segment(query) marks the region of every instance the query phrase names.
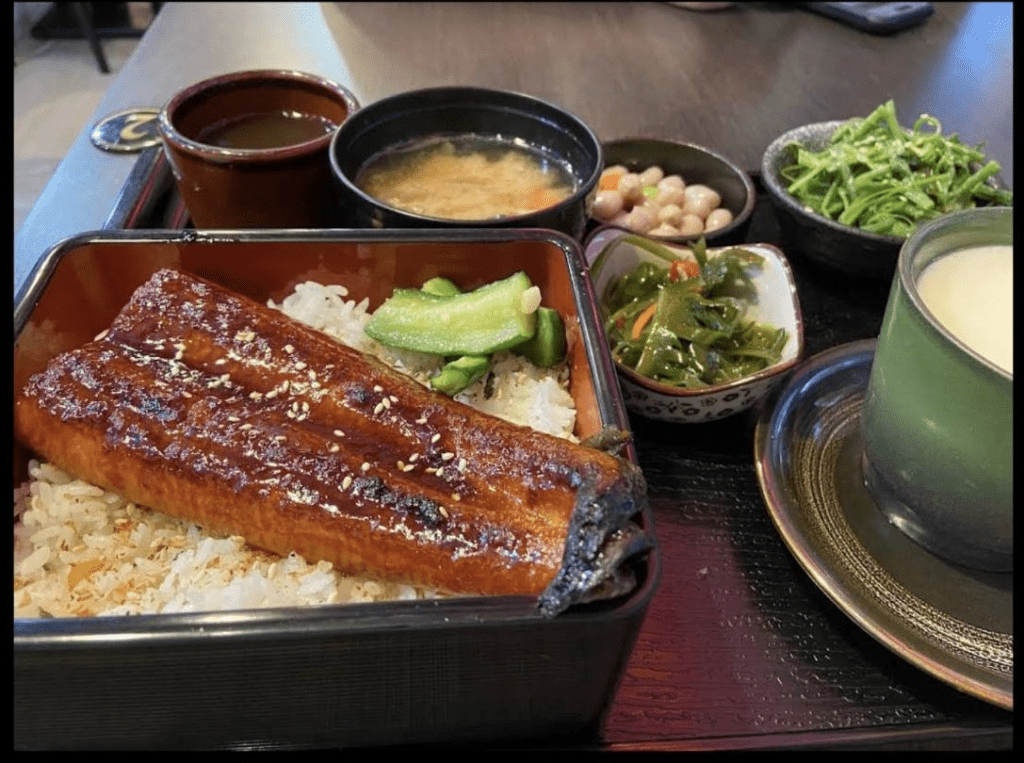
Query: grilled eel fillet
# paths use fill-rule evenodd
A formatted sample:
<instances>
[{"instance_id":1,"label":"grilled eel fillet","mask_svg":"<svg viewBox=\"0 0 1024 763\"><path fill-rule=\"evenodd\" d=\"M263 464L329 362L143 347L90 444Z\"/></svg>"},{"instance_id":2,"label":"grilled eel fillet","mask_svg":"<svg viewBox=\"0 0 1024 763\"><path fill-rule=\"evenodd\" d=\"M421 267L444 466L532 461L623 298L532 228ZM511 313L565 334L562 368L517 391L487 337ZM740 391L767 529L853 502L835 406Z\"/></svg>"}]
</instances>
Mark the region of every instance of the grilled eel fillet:
<instances>
[{"instance_id":1,"label":"grilled eel fillet","mask_svg":"<svg viewBox=\"0 0 1024 763\"><path fill-rule=\"evenodd\" d=\"M164 269L139 288L108 330L91 343L58 356L28 383L15 402L15 433L30 448L72 474L140 504L197 523L214 532L238 534L257 547L285 555L294 550L310 561L329 560L338 571L474 594L538 594L550 587L541 609L553 614L598 585L623 554L637 551L635 528L622 530L643 499L642 477L633 465L613 455L507 423L445 397L375 360L273 310L204 280ZM606 549L618 545L613 559Z\"/></svg>"}]
</instances>

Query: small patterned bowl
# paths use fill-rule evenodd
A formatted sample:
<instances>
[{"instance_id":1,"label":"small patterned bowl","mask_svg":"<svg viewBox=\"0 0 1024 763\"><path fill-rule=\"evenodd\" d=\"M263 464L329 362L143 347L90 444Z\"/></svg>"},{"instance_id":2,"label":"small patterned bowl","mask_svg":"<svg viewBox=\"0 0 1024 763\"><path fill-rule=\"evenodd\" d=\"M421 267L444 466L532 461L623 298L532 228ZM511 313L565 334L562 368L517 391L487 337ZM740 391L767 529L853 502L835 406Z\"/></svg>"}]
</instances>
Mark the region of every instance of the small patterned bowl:
<instances>
[{"instance_id":1,"label":"small patterned bowl","mask_svg":"<svg viewBox=\"0 0 1024 763\"><path fill-rule=\"evenodd\" d=\"M744 244L743 246L764 258L763 268L751 270L751 278L757 294L747 317L758 321L785 328L789 335L779 362L759 372L722 385L697 389L684 389L656 382L642 376L616 361L620 386L626 407L633 413L649 418L676 423L702 423L727 417L749 409L771 392L798 363L803 353L803 323L795 284L789 264L780 249L767 244ZM600 300L610 282L646 261L664 265L664 261L641 248L625 241L612 248L608 247L624 236L636 235L615 226L605 226L594 231L585 244L585 254L596 296ZM674 251L683 251L685 247L657 243ZM729 247L708 248L709 257Z\"/></svg>"}]
</instances>

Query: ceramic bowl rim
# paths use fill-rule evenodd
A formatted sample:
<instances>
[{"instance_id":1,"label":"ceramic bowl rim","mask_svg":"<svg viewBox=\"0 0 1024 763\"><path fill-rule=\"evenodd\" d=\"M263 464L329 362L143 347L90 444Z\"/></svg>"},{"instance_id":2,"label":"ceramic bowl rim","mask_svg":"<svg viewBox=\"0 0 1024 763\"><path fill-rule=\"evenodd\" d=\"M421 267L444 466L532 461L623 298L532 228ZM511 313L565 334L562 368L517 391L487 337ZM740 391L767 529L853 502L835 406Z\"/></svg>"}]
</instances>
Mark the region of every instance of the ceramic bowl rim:
<instances>
[{"instance_id":1,"label":"ceramic bowl rim","mask_svg":"<svg viewBox=\"0 0 1024 763\"><path fill-rule=\"evenodd\" d=\"M796 347L792 359L784 359L755 373L718 385L693 389L675 387L649 379L628 368L612 356L612 361L617 371L636 385L666 397L681 399L696 399L704 396L719 394L737 389L759 381L782 375L800 363L804 352L804 331L802 314L793 271L785 255L777 246L768 243L752 242L739 245L709 246L709 251L724 250L737 247L756 247L768 250L777 261L785 274L793 307ZM617 230L632 235L641 235L617 225L607 224L599 227L588 237L587 248L598 234L607 230ZM596 292L597 286L593 271L591 277ZM663 240L651 238L661 245ZM601 300L601 295L596 293L597 301ZM589 269L593 263L588 263Z\"/></svg>"},{"instance_id":2,"label":"ceramic bowl rim","mask_svg":"<svg viewBox=\"0 0 1024 763\"><path fill-rule=\"evenodd\" d=\"M722 238L739 229L749 221L756 205L757 197L756 188L750 175L737 164L723 155L702 145L691 142L644 136L628 136L601 142L606 161L609 148L628 143L645 143L672 150L680 148L690 149L711 157L725 166L740 179L746 192L746 196L743 206L728 225L710 232L686 236L677 236L669 237L644 235L658 242L678 244L694 243L702 237L714 239ZM602 226L611 224L603 222L588 214L590 220Z\"/></svg>"}]
</instances>

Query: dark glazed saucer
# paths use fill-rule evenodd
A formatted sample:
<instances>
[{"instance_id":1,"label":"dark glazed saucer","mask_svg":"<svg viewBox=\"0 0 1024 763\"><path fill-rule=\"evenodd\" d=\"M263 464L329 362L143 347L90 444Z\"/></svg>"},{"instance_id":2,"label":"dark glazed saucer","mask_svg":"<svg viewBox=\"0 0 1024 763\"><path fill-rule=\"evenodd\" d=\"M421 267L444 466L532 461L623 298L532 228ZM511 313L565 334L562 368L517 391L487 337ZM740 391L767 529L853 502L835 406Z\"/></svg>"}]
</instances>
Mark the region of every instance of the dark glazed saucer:
<instances>
[{"instance_id":1,"label":"dark glazed saucer","mask_svg":"<svg viewBox=\"0 0 1024 763\"><path fill-rule=\"evenodd\" d=\"M863 483L859 421L876 342L869 340L844 345L816 355L796 370L788 385L764 408L755 436L755 465L768 511L789 550L822 591L864 630L901 657L939 679L971 695L1007 709L1013 709L1013 573L983 573L954 565L924 550L887 521Z\"/></svg>"}]
</instances>

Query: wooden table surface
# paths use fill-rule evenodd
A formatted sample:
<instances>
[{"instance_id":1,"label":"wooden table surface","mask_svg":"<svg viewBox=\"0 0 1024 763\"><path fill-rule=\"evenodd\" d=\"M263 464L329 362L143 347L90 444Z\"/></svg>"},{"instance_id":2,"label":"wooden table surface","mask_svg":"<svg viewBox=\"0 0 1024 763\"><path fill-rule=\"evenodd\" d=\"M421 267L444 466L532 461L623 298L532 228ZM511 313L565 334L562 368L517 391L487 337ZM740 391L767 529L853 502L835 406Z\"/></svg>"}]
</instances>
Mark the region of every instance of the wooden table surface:
<instances>
[{"instance_id":1,"label":"wooden table surface","mask_svg":"<svg viewBox=\"0 0 1024 763\"><path fill-rule=\"evenodd\" d=\"M891 97L904 124L927 112L969 144L984 142L1012 188L1012 15L1008 4L939 3L926 23L892 36L868 35L790 4L743 3L719 12L694 12L664 3L343 4L325 7L326 18L365 104L403 90L453 84L476 85L520 91L558 103L587 121L603 140L640 135L695 142L721 152L749 170L758 170L763 150L778 134L798 125L865 114ZM1005 748L1012 746L1012 714L967 696L906 663L864 633L819 591L787 551L765 512L752 460L754 412L716 424L677 428L633 419L639 457L647 477L663 562L662 579L622 684L604 722L600 743L605 749L741 749L775 747ZM889 284L843 280L793 259L807 330L807 356L842 343L877 336ZM775 240L771 207L762 203L750 235L760 241Z\"/></svg>"},{"instance_id":2,"label":"wooden table surface","mask_svg":"<svg viewBox=\"0 0 1024 763\"><path fill-rule=\"evenodd\" d=\"M908 123L927 112L971 144L985 142L990 155L1002 164L1004 177L1012 188L1012 14L1009 3L937 3L935 12L924 24L891 36L871 36L788 3L737 3L728 11L694 12L666 3L576 3L341 3L325 6L325 16L364 103L411 88L461 84L516 90L556 102L584 119L603 140L641 135L694 142L719 151L749 170L758 168L763 151L774 137L801 124L864 115L887 98L894 98L901 121Z\"/></svg>"},{"instance_id":3,"label":"wooden table surface","mask_svg":"<svg viewBox=\"0 0 1024 763\"><path fill-rule=\"evenodd\" d=\"M925 24L891 36L870 36L791 4L739 3L721 12L695 12L666 3L322 3L323 23L314 33L334 41L350 86L364 104L403 90L442 85L474 85L520 91L555 102L580 116L605 140L641 135L701 143L755 172L765 147L779 134L799 124L862 115L892 97L905 124L926 112L1001 163L1003 179L1013 187L1012 10L1009 3L940 3ZM1013 714L963 694L904 661L863 632L816 587L788 552L766 514L753 466L754 411L711 425L672 427L634 419L637 452L647 479L663 563L661 581L626 671L594 745L604 749L737 749L806 747L1011 749ZM242 49L230 42L211 47L192 29L190 55L182 60L179 39L200 18L223 15L220 40L235 30L218 4L167 4L161 29L143 40L132 69L113 86L102 107L156 105L202 70L253 68L284 59L303 69L307 52L294 40L293 50ZM807 355L878 333L889 284L840 278L793 257L804 319ZM15 266L24 274L68 204L55 184L16 247ZM778 234L769 203L761 202L751 228L751 238L772 243ZM96 160L83 140L61 180L65 186ZM276 4L251 4L252 30L278 12ZM137 102L145 82L152 88L152 103ZM123 183L125 169L108 172Z\"/></svg>"}]
</instances>

